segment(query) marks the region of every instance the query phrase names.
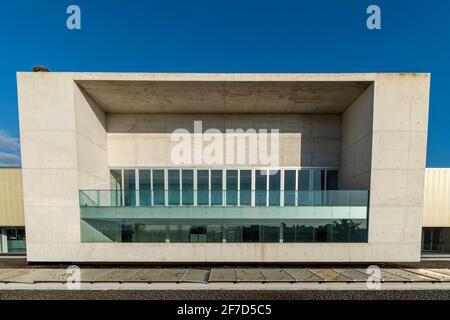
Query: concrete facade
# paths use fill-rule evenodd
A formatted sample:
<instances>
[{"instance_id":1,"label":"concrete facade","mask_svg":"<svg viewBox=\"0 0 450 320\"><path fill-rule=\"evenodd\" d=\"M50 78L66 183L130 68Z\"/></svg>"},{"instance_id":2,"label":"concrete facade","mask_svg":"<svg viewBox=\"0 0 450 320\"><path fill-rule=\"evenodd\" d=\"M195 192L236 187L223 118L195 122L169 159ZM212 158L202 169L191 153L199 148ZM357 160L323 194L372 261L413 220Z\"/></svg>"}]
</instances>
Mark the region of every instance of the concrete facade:
<instances>
[{"instance_id":1,"label":"concrete facade","mask_svg":"<svg viewBox=\"0 0 450 320\"><path fill-rule=\"evenodd\" d=\"M426 74L152 74L90 73L18 73L19 110L28 260L32 262L49 261L93 262L357 262L419 261L420 257L420 243L427 134L430 75ZM168 150L172 147L168 134L177 128L189 128L195 120L203 120L204 127L223 128L280 128L280 167L339 167L341 176L340 187L347 190L356 189L370 190L369 243L82 243L80 239L80 213L78 189L109 189L109 168L117 167L171 166Z\"/></svg>"}]
</instances>

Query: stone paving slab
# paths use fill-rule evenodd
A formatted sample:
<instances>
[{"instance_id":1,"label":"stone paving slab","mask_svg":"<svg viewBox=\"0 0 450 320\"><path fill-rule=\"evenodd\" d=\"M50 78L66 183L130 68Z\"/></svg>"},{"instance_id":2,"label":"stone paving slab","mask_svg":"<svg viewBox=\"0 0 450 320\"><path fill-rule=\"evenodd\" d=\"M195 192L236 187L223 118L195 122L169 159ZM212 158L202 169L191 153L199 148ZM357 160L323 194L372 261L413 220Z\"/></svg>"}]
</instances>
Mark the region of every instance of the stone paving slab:
<instances>
[{"instance_id":1,"label":"stone paving slab","mask_svg":"<svg viewBox=\"0 0 450 320\"><path fill-rule=\"evenodd\" d=\"M398 283L407 282L411 282L411 280L407 278L395 275L396 274L389 273L381 269L380 272L380 278L381 282L394 282ZM363 273L367 273L367 270L365 269L354 269L356 270ZM375 274L371 275L376 278L378 276Z\"/></svg>"},{"instance_id":2,"label":"stone paving slab","mask_svg":"<svg viewBox=\"0 0 450 320\"><path fill-rule=\"evenodd\" d=\"M412 282L435 282L438 280L433 278L428 277L415 273L409 272L405 270L399 269L382 269L385 271L392 274L408 279Z\"/></svg>"},{"instance_id":3,"label":"stone paving slab","mask_svg":"<svg viewBox=\"0 0 450 320\"><path fill-rule=\"evenodd\" d=\"M220 269L212 268L211 271L208 281L209 282L237 282L238 280L237 276L236 271L235 269Z\"/></svg>"},{"instance_id":4,"label":"stone paving slab","mask_svg":"<svg viewBox=\"0 0 450 320\"><path fill-rule=\"evenodd\" d=\"M239 282L264 282L267 280L266 279L259 269L236 269L236 271L237 277Z\"/></svg>"},{"instance_id":5,"label":"stone paving slab","mask_svg":"<svg viewBox=\"0 0 450 320\"><path fill-rule=\"evenodd\" d=\"M186 273L182 276L181 282L203 283L207 283L211 272L208 268L208 270L198 269L188 269Z\"/></svg>"},{"instance_id":6,"label":"stone paving slab","mask_svg":"<svg viewBox=\"0 0 450 320\"><path fill-rule=\"evenodd\" d=\"M7 282L26 283L33 283L33 279L28 276L36 270L30 269L11 269L7 272L3 272L5 273L0 274L0 282L4 282L9 283Z\"/></svg>"},{"instance_id":7,"label":"stone paving slab","mask_svg":"<svg viewBox=\"0 0 450 320\"><path fill-rule=\"evenodd\" d=\"M96 275L95 276L96 281L101 282L133 282L133 278L134 272L137 270L129 269L115 269L110 272L104 273L103 273Z\"/></svg>"},{"instance_id":8,"label":"stone paving slab","mask_svg":"<svg viewBox=\"0 0 450 320\"><path fill-rule=\"evenodd\" d=\"M182 279L185 274L189 270L185 269L162 269L162 270L158 275L152 282L181 282Z\"/></svg>"},{"instance_id":9,"label":"stone paving slab","mask_svg":"<svg viewBox=\"0 0 450 320\"><path fill-rule=\"evenodd\" d=\"M288 269L284 269L288 274L296 280L296 282L325 282L325 280L310 271L306 269L297 269L292 268Z\"/></svg>"},{"instance_id":10,"label":"stone paving slab","mask_svg":"<svg viewBox=\"0 0 450 320\"><path fill-rule=\"evenodd\" d=\"M286 270L280 269L265 269L261 268L263 269L259 269L268 282L296 282L296 280L285 271Z\"/></svg>"},{"instance_id":11,"label":"stone paving slab","mask_svg":"<svg viewBox=\"0 0 450 320\"><path fill-rule=\"evenodd\" d=\"M337 272L330 269L307 269L312 272L321 278L326 282L354 282L349 278Z\"/></svg>"},{"instance_id":12,"label":"stone paving slab","mask_svg":"<svg viewBox=\"0 0 450 320\"><path fill-rule=\"evenodd\" d=\"M450 276L450 269L425 269L427 270L441 274L445 275Z\"/></svg>"},{"instance_id":13,"label":"stone paving slab","mask_svg":"<svg viewBox=\"0 0 450 320\"><path fill-rule=\"evenodd\" d=\"M358 271L354 269L334 269L332 270L350 279L354 282L367 282L367 281L370 276L369 274Z\"/></svg>"},{"instance_id":14,"label":"stone paving slab","mask_svg":"<svg viewBox=\"0 0 450 320\"><path fill-rule=\"evenodd\" d=\"M63 283L67 282L67 281L70 276L70 272L69 274L66 269L33 269L33 272L27 274L20 277L12 278L11 281L21 281L33 283Z\"/></svg>"},{"instance_id":15,"label":"stone paving slab","mask_svg":"<svg viewBox=\"0 0 450 320\"><path fill-rule=\"evenodd\" d=\"M80 273L81 282L109 282L108 279L109 279L107 275L115 271L113 270L115 269L82 269L81 268Z\"/></svg>"},{"instance_id":16,"label":"stone paving slab","mask_svg":"<svg viewBox=\"0 0 450 320\"><path fill-rule=\"evenodd\" d=\"M131 274L129 274L129 278L128 282L154 282L162 272L164 270L160 269L137 269Z\"/></svg>"},{"instance_id":17,"label":"stone paving slab","mask_svg":"<svg viewBox=\"0 0 450 320\"><path fill-rule=\"evenodd\" d=\"M450 275L447 275L433 271L425 269L403 269L406 270L406 271L414 273L419 274L426 277L435 279L441 282L450 282Z\"/></svg>"}]
</instances>

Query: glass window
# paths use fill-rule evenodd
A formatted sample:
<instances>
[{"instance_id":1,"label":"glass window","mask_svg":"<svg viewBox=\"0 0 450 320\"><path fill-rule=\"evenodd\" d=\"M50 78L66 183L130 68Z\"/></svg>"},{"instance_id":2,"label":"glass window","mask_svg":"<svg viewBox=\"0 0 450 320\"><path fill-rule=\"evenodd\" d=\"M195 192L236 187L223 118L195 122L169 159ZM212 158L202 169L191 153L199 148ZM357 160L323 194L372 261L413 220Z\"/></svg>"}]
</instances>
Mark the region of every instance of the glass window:
<instances>
[{"instance_id":1,"label":"glass window","mask_svg":"<svg viewBox=\"0 0 450 320\"><path fill-rule=\"evenodd\" d=\"M242 237L242 242L258 243L260 239L260 226L258 225L244 225L242 229L243 232Z\"/></svg>"},{"instance_id":2,"label":"glass window","mask_svg":"<svg viewBox=\"0 0 450 320\"><path fill-rule=\"evenodd\" d=\"M122 188L122 174L121 170L110 170L110 178L111 198L111 204L114 206L121 206L122 204L122 196L121 192Z\"/></svg>"},{"instance_id":3,"label":"glass window","mask_svg":"<svg viewBox=\"0 0 450 320\"><path fill-rule=\"evenodd\" d=\"M294 206L295 204L295 189L296 171L294 170L285 170L284 173L284 206Z\"/></svg>"},{"instance_id":4,"label":"glass window","mask_svg":"<svg viewBox=\"0 0 450 320\"><path fill-rule=\"evenodd\" d=\"M242 226L238 225L227 225L226 227L225 225L226 241L226 242L233 243L238 243L242 242Z\"/></svg>"},{"instance_id":5,"label":"glass window","mask_svg":"<svg viewBox=\"0 0 450 320\"><path fill-rule=\"evenodd\" d=\"M164 174L164 170L154 170L152 171L153 179L153 187L154 205L165 205L165 187Z\"/></svg>"},{"instance_id":6,"label":"glass window","mask_svg":"<svg viewBox=\"0 0 450 320\"><path fill-rule=\"evenodd\" d=\"M280 226L278 225L261 225L261 241L259 242L272 243L276 243L280 241Z\"/></svg>"},{"instance_id":7,"label":"glass window","mask_svg":"<svg viewBox=\"0 0 450 320\"><path fill-rule=\"evenodd\" d=\"M346 219L343 219L339 220L333 221L332 230L332 241L335 242L349 242L350 235L351 229L356 229L358 228L358 224L353 222L354 221Z\"/></svg>"},{"instance_id":8,"label":"glass window","mask_svg":"<svg viewBox=\"0 0 450 320\"><path fill-rule=\"evenodd\" d=\"M215 243L224 241L223 240L222 237L223 237L223 233L222 229L223 229L221 225L208 225L207 228L207 242L215 242Z\"/></svg>"},{"instance_id":9,"label":"glass window","mask_svg":"<svg viewBox=\"0 0 450 320\"><path fill-rule=\"evenodd\" d=\"M313 170L312 184L313 196L313 205L318 206L326 205L325 204L325 193L321 191L325 190L325 170Z\"/></svg>"},{"instance_id":10,"label":"glass window","mask_svg":"<svg viewBox=\"0 0 450 320\"><path fill-rule=\"evenodd\" d=\"M128 243L133 242L133 226L128 224L123 224L125 225L121 225L121 242Z\"/></svg>"},{"instance_id":11,"label":"glass window","mask_svg":"<svg viewBox=\"0 0 450 320\"><path fill-rule=\"evenodd\" d=\"M6 228L6 239L7 253L25 253L26 251L26 244L25 229L23 228ZM1 236L1 231L0 234ZM0 250L1 252L1 247Z\"/></svg>"},{"instance_id":12,"label":"glass window","mask_svg":"<svg viewBox=\"0 0 450 320\"><path fill-rule=\"evenodd\" d=\"M191 226L190 230L189 241L189 242L194 243L206 243L207 241L207 226Z\"/></svg>"},{"instance_id":13,"label":"glass window","mask_svg":"<svg viewBox=\"0 0 450 320\"><path fill-rule=\"evenodd\" d=\"M313 170L312 189L313 190L325 190L325 170Z\"/></svg>"},{"instance_id":14,"label":"glass window","mask_svg":"<svg viewBox=\"0 0 450 320\"><path fill-rule=\"evenodd\" d=\"M166 225L155 225L139 224L135 225L135 242L150 243L164 243L166 234Z\"/></svg>"},{"instance_id":15,"label":"glass window","mask_svg":"<svg viewBox=\"0 0 450 320\"><path fill-rule=\"evenodd\" d=\"M140 206L150 206L151 204L151 186L150 181L151 183L150 174L150 170L139 170L139 201Z\"/></svg>"},{"instance_id":16,"label":"glass window","mask_svg":"<svg viewBox=\"0 0 450 320\"><path fill-rule=\"evenodd\" d=\"M310 192L311 188L310 177L310 170L299 170L298 173L298 205L301 206L306 206L310 205L311 194Z\"/></svg>"},{"instance_id":17,"label":"glass window","mask_svg":"<svg viewBox=\"0 0 450 320\"><path fill-rule=\"evenodd\" d=\"M327 180L326 178L327 184L326 189L329 190L338 190L338 171L336 170L327 170Z\"/></svg>"},{"instance_id":18,"label":"glass window","mask_svg":"<svg viewBox=\"0 0 450 320\"><path fill-rule=\"evenodd\" d=\"M298 175L298 190L307 191L311 190L310 179L310 170L306 169L307 170L299 170Z\"/></svg>"},{"instance_id":19,"label":"glass window","mask_svg":"<svg viewBox=\"0 0 450 320\"><path fill-rule=\"evenodd\" d=\"M238 171L236 170L226 170L226 205L234 205L234 206L238 204L238 198L237 200L238 192L237 194L238 186Z\"/></svg>"},{"instance_id":20,"label":"glass window","mask_svg":"<svg viewBox=\"0 0 450 320\"><path fill-rule=\"evenodd\" d=\"M110 181L111 189L117 190L121 190L122 188L122 181L121 170L110 170Z\"/></svg>"},{"instance_id":21,"label":"glass window","mask_svg":"<svg viewBox=\"0 0 450 320\"><path fill-rule=\"evenodd\" d=\"M207 170L198 170L197 173L197 204L200 205L209 205L209 171Z\"/></svg>"},{"instance_id":22,"label":"glass window","mask_svg":"<svg viewBox=\"0 0 450 320\"><path fill-rule=\"evenodd\" d=\"M185 243L190 242L190 236L191 226L189 225L170 225L169 228L169 236L170 242L177 243Z\"/></svg>"},{"instance_id":23,"label":"glass window","mask_svg":"<svg viewBox=\"0 0 450 320\"><path fill-rule=\"evenodd\" d=\"M280 179L281 173L280 175L280 170L274 170L269 172L269 205L272 206L280 206Z\"/></svg>"},{"instance_id":24,"label":"glass window","mask_svg":"<svg viewBox=\"0 0 450 320\"><path fill-rule=\"evenodd\" d=\"M290 243L296 242L301 243L306 243L314 241L314 226L306 221L304 222L292 223L288 223L284 224L283 229L283 242Z\"/></svg>"},{"instance_id":25,"label":"glass window","mask_svg":"<svg viewBox=\"0 0 450 320\"><path fill-rule=\"evenodd\" d=\"M251 205L251 191L252 175L252 171L250 170L241 170L240 173L240 205L243 206L247 206Z\"/></svg>"},{"instance_id":26,"label":"glass window","mask_svg":"<svg viewBox=\"0 0 450 320\"><path fill-rule=\"evenodd\" d=\"M223 189L222 182L222 170L211 170L211 205L222 205L223 200L222 195L222 187Z\"/></svg>"},{"instance_id":27,"label":"glass window","mask_svg":"<svg viewBox=\"0 0 450 320\"><path fill-rule=\"evenodd\" d=\"M352 220L352 225L350 226L349 235L349 242L353 242L353 243L357 242L359 243L363 242L367 242L367 221L365 220Z\"/></svg>"},{"instance_id":28,"label":"glass window","mask_svg":"<svg viewBox=\"0 0 450 320\"><path fill-rule=\"evenodd\" d=\"M323 221L322 223L318 224L315 228L315 242L331 242L332 240L332 225L330 221Z\"/></svg>"},{"instance_id":29,"label":"glass window","mask_svg":"<svg viewBox=\"0 0 450 320\"><path fill-rule=\"evenodd\" d=\"M124 170L124 192L125 206L135 206L136 204L136 198L135 200L136 192L135 170Z\"/></svg>"},{"instance_id":30,"label":"glass window","mask_svg":"<svg viewBox=\"0 0 450 320\"><path fill-rule=\"evenodd\" d=\"M304 243L313 242L314 242L314 227L312 223L309 223L305 221L300 224L295 225L296 238L296 242Z\"/></svg>"},{"instance_id":31,"label":"glass window","mask_svg":"<svg viewBox=\"0 0 450 320\"><path fill-rule=\"evenodd\" d=\"M258 206L266 206L267 202L267 171L263 170L256 170L255 175L255 205Z\"/></svg>"},{"instance_id":32,"label":"glass window","mask_svg":"<svg viewBox=\"0 0 450 320\"><path fill-rule=\"evenodd\" d=\"M193 176L193 170L182 170L182 199L183 205L193 205L193 190L194 188L193 183L194 185Z\"/></svg>"},{"instance_id":33,"label":"glass window","mask_svg":"<svg viewBox=\"0 0 450 320\"><path fill-rule=\"evenodd\" d=\"M295 224L289 223L282 223L283 235L283 242L290 243L296 242L295 241Z\"/></svg>"},{"instance_id":34,"label":"glass window","mask_svg":"<svg viewBox=\"0 0 450 320\"><path fill-rule=\"evenodd\" d=\"M180 205L180 170L168 170L168 189L169 205Z\"/></svg>"}]
</instances>

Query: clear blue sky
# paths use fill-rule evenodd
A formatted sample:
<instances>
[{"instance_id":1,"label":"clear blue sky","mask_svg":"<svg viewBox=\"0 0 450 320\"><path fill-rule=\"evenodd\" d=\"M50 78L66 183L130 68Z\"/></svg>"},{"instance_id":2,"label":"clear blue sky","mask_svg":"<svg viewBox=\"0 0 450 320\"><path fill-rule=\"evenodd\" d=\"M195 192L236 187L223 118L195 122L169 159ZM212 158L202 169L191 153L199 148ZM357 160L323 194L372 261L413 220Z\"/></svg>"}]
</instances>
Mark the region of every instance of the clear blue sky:
<instances>
[{"instance_id":1,"label":"clear blue sky","mask_svg":"<svg viewBox=\"0 0 450 320\"><path fill-rule=\"evenodd\" d=\"M32 66L39 64L48 66L51 71L199 72L431 72L432 79L427 167L450 167L450 0L409 1L404 0L374 1L355 0L265 1L225 1L197 0L193 1L91 0L57 1L53 0L27 1L16 0L0 2L1 71L0 76L0 165L17 164L18 146L18 128L16 71L30 71ZM366 7L371 4L380 5L382 12L382 31L371 31L366 28ZM71 4L80 5L82 14L82 30L72 32L66 28L66 7Z\"/></svg>"}]
</instances>

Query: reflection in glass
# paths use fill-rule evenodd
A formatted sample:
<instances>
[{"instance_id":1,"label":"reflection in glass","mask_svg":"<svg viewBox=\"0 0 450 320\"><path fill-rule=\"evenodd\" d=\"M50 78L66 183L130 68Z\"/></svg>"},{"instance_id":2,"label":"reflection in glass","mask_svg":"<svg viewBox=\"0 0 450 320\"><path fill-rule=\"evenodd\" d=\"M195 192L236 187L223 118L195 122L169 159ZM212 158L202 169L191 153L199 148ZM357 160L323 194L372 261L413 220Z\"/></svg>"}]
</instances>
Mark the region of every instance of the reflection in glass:
<instances>
[{"instance_id":1,"label":"reflection in glass","mask_svg":"<svg viewBox=\"0 0 450 320\"><path fill-rule=\"evenodd\" d=\"M309 192L311 190L310 175L311 177L310 170L305 170L303 169L298 171L298 205L301 206L306 206L310 205L310 200L311 196Z\"/></svg>"},{"instance_id":2,"label":"reflection in glass","mask_svg":"<svg viewBox=\"0 0 450 320\"><path fill-rule=\"evenodd\" d=\"M242 242L259 243L260 231L259 225L244 225L242 229Z\"/></svg>"},{"instance_id":3,"label":"reflection in glass","mask_svg":"<svg viewBox=\"0 0 450 320\"><path fill-rule=\"evenodd\" d=\"M133 227L132 225L124 224L126 225L121 225L121 242L126 243L134 242L133 241Z\"/></svg>"},{"instance_id":4,"label":"reflection in glass","mask_svg":"<svg viewBox=\"0 0 450 320\"><path fill-rule=\"evenodd\" d=\"M197 224L201 221L192 220L193 224L185 223L181 224L164 222L148 224L142 222L136 223L129 221L120 222L95 220L88 219L84 221L101 233L82 233L82 242L107 242L111 241L126 242L154 242L165 243L167 236L172 243L183 242L222 242L224 236L227 243L276 243L280 241L281 235L281 225L283 230L283 243L306 243L319 242L326 243L330 242L339 243L367 243L367 220L351 220L347 219L337 220L318 219L314 220L303 220L284 222L259 222L243 221L239 224L231 223ZM16 243L24 243L24 236L18 236L11 227L8 231L8 242L11 246Z\"/></svg>"},{"instance_id":5,"label":"reflection in glass","mask_svg":"<svg viewBox=\"0 0 450 320\"><path fill-rule=\"evenodd\" d=\"M165 205L165 191L164 170L154 170L152 171L153 179L153 187L154 205Z\"/></svg>"},{"instance_id":6,"label":"reflection in glass","mask_svg":"<svg viewBox=\"0 0 450 320\"><path fill-rule=\"evenodd\" d=\"M140 206L150 206L151 204L151 183L150 170L139 170L139 202Z\"/></svg>"},{"instance_id":7,"label":"reflection in glass","mask_svg":"<svg viewBox=\"0 0 450 320\"><path fill-rule=\"evenodd\" d=\"M180 205L180 171L178 170L168 170L168 189L169 205Z\"/></svg>"},{"instance_id":8,"label":"reflection in glass","mask_svg":"<svg viewBox=\"0 0 450 320\"><path fill-rule=\"evenodd\" d=\"M212 242L216 242L216 243L224 241L223 240L223 230L222 225L208 225L207 228L207 242L211 243Z\"/></svg>"},{"instance_id":9,"label":"reflection in glass","mask_svg":"<svg viewBox=\"0 0 450 320\"><path fill-rule=\"evenodd\" d=\"M269 178L269 206L280 206L280 179L281 173L280 175L281 170L276 170L274 171L270 171Z\"/></svg>"},{"instance_id":10,"label":"reflection in glass","mask_svg":"<svg viewBox=\"0 0 450 320\"><path fill-rule=\"evenodd\" d=\"M193 170L182 170L182 201L183 205L193 205L194 201L193 200L193 193L194 187L193 174Z\"/></svg>"},{"instance_id":11,"label":"reflection in glass","mask_svg":"<svg viewBox=\"0 0 450 320\"><path fill-rule=\"evenodd\" d=\"M236 170L226 170L226 205L230 205L235 206L238 204L238 195L237 191L238 187L238 171Z\"/></svg>"},{"instance_id":12,"label":"reflection in glass","mask_svg":"<svg viewBox=\"0 0 450 320\"><path fill-rule=\"evenodd\" d=\"M197 173L197 204L200 205L209 205L209 171L207 170L198 170Z\"/></svg>"},{"instance_id":13,"label":"reflection in glass","mask_svg":"<svg viewBox=\"0 0 450 320\"><path fill-rule=\"evenodd\" d=\"M136 188L135 175L135 170L124 170L124 202L126 206L134 206L136 205L135 192Z\"/></svg>"},{"instance_id":14,"label":"reflection in glass","mask_svg":"<svg viewBox=\"0 0 450 320\"><path fill-rule=\"evenodd\" d=\"M240 205L243 206L247 206L251 205L251 185L252 171L250 170L241 170L240 173L240 186L239 184L240 192Z\"/></svg>"},{"instance_id":15,"label":"reflection in glass","mask_svg":"<svg viewBox=\"0 0 450 320\"><path fill-rule=\"evenodd\" d=\"M267 200L267 171L260 170L256 170L255 173L255 205L258 206L266 206Z\"/></svg>"},{"instance_id":16,"label":"reflection in glass","mask_svg":"<svg viewBox=\"0 0 450 320\"><path fill-rule=\"evenodd\" d=\"M242 226L238 225L227 225L225 226L226 242L229 243L238 243L243 242L242 239Z\"/></svg>"},{"instance_id":17,"label":"reflection in glass","mask_svg":"<svg viewBox=\"0 0 450 320\"><path fill-rule=\"evenodd\" d=\"M122 174L121 170L110 170L110 181L111 195L112 205L117 206L121 206L122 204L122 196L121 192L122 188Z\"/></svg>"},{"instance_id":18,"label":"reflection in glass","mask_svg":"<svg viewBox=\"0 0 450 320\"><path fill-rule=\"evenodd\" d=\"M294 170L285 170L284 173L284 206L294 206L295 204L295 189L296 171Z\"/></svg>"},{"instance_id":19,"label":"reflection in glass","mask_svg":"<svg viewBox=\"0 0 450 320\"><path fill-rule=\"evenodd\" d=\"M326 189L329 190L338 190L338 171L336 170L327 170L327 179L326 177L327 184Z\"/></svg>"},{"instance_id":20,"label":"reflection in glass","mask_svg":"<svg viewBox=\"0 0 450 320\"><path fill-rule=\"evenodd\" d=\"M169 224L169 236L170 242L179 243L185 243L190 242L190 236L191 226L189 225L175 225L171 224L170 226Z\"/></svg>"},{"instance_id":21,"label":"reflection in glass","mask_svg":"<svg viewBox=\"0 0 450 320\"><path fill-rule=\"evenodd\" d=\"M164 243L166 234L166 225L154 225L140 224L136 224L135 229L135 242L147 243Z\"/></svg>"},{"instance_id":22,"label":"reflection in glass","mask_svg":"<svg viewBox=\"0 0 450 320\"><path fill-rule=\"evenodd\" d=\"M280 225L262 225L260 226L261 232L261 237L260 242L271 243L275 243L279 242L280 236Z\"/></svg>"},{"instance_id":23,"label":"reflection in glass","mask_svg":"<svg viewBox=\"0 0 450 320\"><path fill-rule=\"evenodd\" d=\"M222 193L222 170L211 170L211 205L222 205L223 200Z\"/></svg>"}]
</instances>

